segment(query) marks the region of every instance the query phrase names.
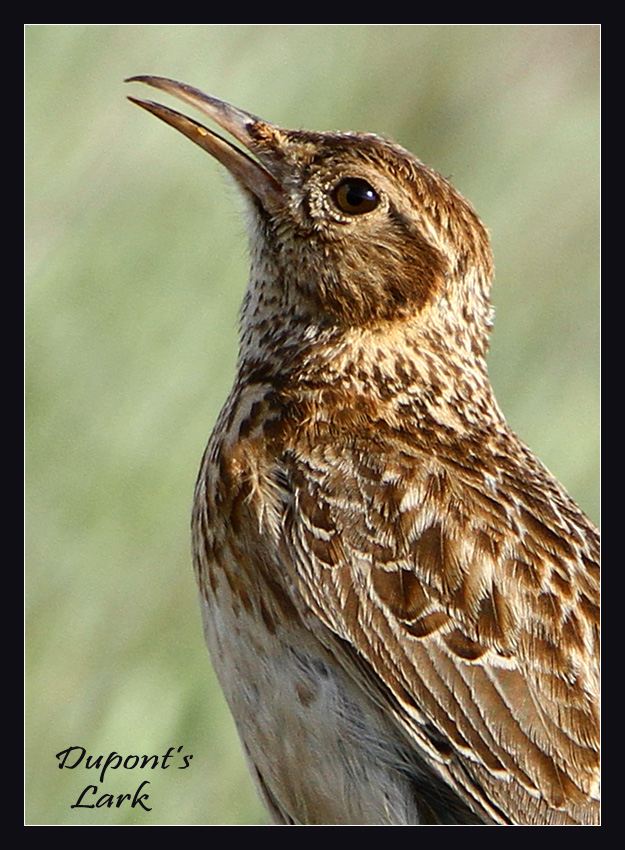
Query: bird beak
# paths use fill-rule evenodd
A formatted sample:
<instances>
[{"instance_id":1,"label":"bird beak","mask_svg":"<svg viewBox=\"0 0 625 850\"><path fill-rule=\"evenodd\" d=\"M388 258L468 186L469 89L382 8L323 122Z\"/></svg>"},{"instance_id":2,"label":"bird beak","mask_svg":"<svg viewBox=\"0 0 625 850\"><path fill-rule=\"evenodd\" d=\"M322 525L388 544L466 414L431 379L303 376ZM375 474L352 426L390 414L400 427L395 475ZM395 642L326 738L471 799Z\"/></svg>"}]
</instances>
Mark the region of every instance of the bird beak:
<instances>
[{"instance_id":1,"label":"bird beak","mask_svg":"<svg viewBox=\"0 0 625 850\"><path fill-rule=\"evenodd\" d=\"M206 94L193 87L167 78L141 75L129 78L125 82L141 82L162 90L191 105L210 118L221 128L229 133L247 149L255 154L260 162L228 141L199 123L174 110L150 101L129 97L130 101L145 109L178 130L223 164L243 188L256 197L267 211L284 206L285 197L278 181L270 171L272 164L269 155L263 155L255 141L258 136L275 137L281 133L278 129L254 116L212 96Z\"/></svg>"}]
</instances>

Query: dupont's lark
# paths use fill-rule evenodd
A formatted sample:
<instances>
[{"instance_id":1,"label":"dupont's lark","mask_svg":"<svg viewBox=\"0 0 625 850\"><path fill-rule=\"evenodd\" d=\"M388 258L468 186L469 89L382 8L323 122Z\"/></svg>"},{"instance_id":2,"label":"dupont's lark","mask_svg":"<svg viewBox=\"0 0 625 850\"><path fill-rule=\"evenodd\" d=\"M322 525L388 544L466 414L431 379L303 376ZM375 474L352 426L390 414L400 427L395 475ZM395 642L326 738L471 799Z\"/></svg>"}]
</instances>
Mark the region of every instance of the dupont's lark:
<instances>
[{"instance_id":1,"label":"dupont's lark","mask_svg":"<svg viewBox=\"0 0 625 850\"><path fill-rule=\"evenodd\" d=\"M490 387L485 359L491 322L489 293L493 265L487 235L474 210L449 183L397 145L371 134L286 131L186 85L158 77L137 77L201 110L243 146L244 151L183 115L149 101L134 101L192 139L229 169L249 202L251 275L242 310L237 378L208 444L198 479L193 516L193 546L208 646L258 787L277 824L593 824L598 822L598 536L593 526L544 467L507 426Z\"/></svg>"}]
</instances>

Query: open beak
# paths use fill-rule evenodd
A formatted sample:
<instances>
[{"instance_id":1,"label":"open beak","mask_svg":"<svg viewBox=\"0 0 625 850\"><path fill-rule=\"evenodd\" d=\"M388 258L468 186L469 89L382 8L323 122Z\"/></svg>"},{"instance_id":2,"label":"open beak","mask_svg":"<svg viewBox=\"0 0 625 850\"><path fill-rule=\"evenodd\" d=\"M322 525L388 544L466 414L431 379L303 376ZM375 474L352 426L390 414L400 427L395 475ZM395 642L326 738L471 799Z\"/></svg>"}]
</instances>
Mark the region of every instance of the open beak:
<instances>
[{"instance_id":1,"label":"open beak","mask_svg":"<svg viewBox=\"0 0 625 850\"><path fill-rule=\"evenodd\" d=\"M141 82L162 90L198 109L258 157L258 161L242 150L201 124L176 111L151 101L128 97L132 102L145 109L178 130L222 163L230 172L242 187L256 197L267 211L284 206L284 194L277 179L272 175L270 158L261 154L254 140L260 135L275 137L280 135L279 129L246 112L212 96L206 94L191 86L163 77L141 75L128 78L125 82Z\"/></svg>"}]
</instances>

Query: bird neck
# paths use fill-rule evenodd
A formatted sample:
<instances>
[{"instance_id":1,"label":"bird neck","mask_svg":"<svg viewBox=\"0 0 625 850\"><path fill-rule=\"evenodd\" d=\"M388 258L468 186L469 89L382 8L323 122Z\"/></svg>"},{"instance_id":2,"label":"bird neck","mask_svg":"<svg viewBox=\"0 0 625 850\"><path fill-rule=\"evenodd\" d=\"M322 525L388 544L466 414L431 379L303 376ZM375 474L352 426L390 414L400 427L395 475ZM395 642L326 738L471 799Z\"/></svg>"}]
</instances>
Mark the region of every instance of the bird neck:
<instances>
[{"instance_id":1,"label":"bird neck","mask_svg":"<svg viewBox=\"0 0 625 850\"><path fill-rule=\"evenodd\" d=\"M494 398L488 377L485 356L485 345L476 344L471 334L450 326L449 313L432 311L431 316L364 327L343 327L335 323L325 324L284 302L252 304L248 297L243 311L241 345L238 367L238 384L262 384L271 386L287 402L303 403L323 419L330 415L325 408L366 408L372 420L414 420L461 434L475 434L487 426L505 428L505 422Z\"/></svg>"}]
</instances>

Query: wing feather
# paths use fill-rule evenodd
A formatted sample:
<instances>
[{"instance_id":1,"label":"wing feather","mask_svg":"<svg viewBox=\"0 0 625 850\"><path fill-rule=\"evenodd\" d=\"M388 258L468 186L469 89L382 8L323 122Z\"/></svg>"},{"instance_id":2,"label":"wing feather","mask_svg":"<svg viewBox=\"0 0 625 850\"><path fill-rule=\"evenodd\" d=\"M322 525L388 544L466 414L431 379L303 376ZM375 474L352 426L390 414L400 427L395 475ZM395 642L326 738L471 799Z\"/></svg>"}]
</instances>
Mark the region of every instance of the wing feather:
<instances>
[{"instance_id":1,"label":"wing feather","mask_svg":"<svg viewBox=\"0 0 625 850\"><path fill-rule=\"evenodd\" d=\"M369 667L391 697L398 722L432 760L440 772L479 813L489 812L494 823L595 823L598 816L598 601L597 540L595 530L547 472L533 458L529 468L536 473L521 487L503 468L498 480L466 473L457 465L403 455L372 460L370 455L352 449L324 462L321 448L312 467L289 469L294 505L284 529L284 541L302 598L326 627L353 648L359 664Z\"/></svg>"}]
</instances>

